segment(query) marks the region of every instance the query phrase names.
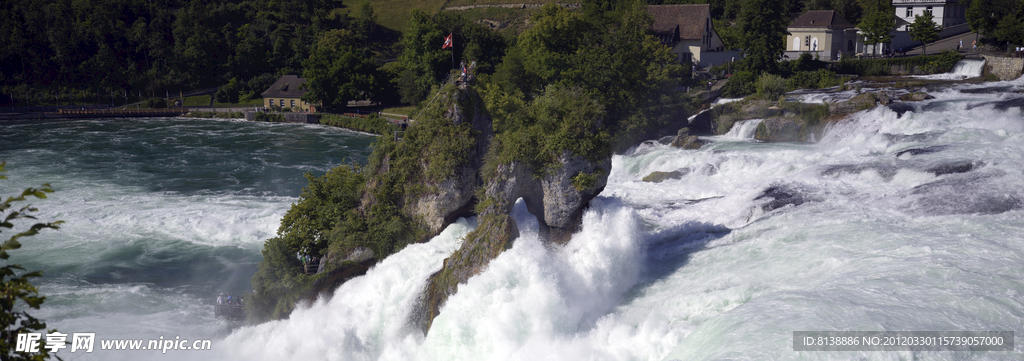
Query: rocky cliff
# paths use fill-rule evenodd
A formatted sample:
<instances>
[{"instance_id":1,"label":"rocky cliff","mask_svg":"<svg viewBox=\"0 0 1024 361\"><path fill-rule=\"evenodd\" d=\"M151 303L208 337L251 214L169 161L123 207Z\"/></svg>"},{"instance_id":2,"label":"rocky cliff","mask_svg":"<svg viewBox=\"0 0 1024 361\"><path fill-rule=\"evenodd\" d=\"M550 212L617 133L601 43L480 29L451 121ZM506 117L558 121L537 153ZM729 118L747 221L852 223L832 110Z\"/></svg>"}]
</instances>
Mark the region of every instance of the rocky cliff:
<instances>
[{"instance_id":1,"label":"rocky cliff","mask_svg":"<svg viewBox=\"0 0 1024 361\"><path fill-rule=\"evenodd\" d=\"M456 292L460 283L464 283L471 277L483 271L491 260L510 247L518 235L518 226L510 214L516 201L522 198L529 212L538 217L539 235L543 241L558 244L566 244L581 224L583 210L605 187L611 166L611 154L597 159L576 154L567 149L561 150L552 165L519 158L503 161L497 154L501 144L486 144L494 149L490 149L491 166L477 169L482 173L483 182L477 195L480 199L477 208L478 228L468 235L461 247L445 260L443 266L428 279L417 308L411 316L413 322L426 332L448 297ZM454 122L466 113L450 112L444 115ZM467 89L460 89L460 96L472 97L476 94ZM592 122L600 129L600 120ZM473 117L485 116L478 113Z\"/></svg>"}]
</instances>

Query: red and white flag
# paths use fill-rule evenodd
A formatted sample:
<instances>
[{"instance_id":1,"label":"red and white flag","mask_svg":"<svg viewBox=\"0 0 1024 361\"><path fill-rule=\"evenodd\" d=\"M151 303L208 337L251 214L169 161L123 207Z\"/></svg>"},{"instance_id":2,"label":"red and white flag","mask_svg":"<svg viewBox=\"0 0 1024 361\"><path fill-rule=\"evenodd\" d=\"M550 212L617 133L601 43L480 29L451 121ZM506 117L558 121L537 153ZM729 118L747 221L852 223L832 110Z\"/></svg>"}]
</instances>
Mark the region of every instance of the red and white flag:
<instances>
[{"instance_id":1,"label":"red and white flag","mask_svg":"<svg viewBox=\"0 0 1024 361\"><path fill-rule=\"evenodd\" d=\"M453 43L452 34L450 33L445 39L443 44L442 49L453 47Z\"/></svg>"}]
</instances>

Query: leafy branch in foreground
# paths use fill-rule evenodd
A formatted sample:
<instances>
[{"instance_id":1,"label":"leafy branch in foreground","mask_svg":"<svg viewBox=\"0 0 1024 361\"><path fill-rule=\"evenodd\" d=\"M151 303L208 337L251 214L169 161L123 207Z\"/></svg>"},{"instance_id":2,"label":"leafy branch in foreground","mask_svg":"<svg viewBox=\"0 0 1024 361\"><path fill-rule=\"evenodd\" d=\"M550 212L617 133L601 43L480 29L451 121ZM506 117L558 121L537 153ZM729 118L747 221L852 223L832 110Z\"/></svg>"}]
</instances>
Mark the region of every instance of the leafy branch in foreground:
<instances>
[{"instance_id":1,"label":"leafy branch in foreground","mask_svg":"<svg viewBox=\"0 0 1024 361\"><path fill-rule=\"evenodd\" d=\"M20 303L22 302L29 307L39 309L46 297L38 295L38 289L30 283L30 278L42 276L40 271L17 274L25 269L18 264L10 264L8 251L21 248L20 238L35 235L45 228L58 229L62 221L55 222L34 224L27 230L14 235L0 245L0 259L6 263L0 270L0 306L4 310L0 315L0 323L4 327L0 333L0 356L5 360L44 360L51 356L46 348L40 346L39 353L14 352L18 334L35 332L46 328L45 323L29 314L27 310ZM29 205L15 209L13 203L26 201L29 196L44 200L47 193L52 193L53 189L48 183L39 188L27 188L20 195L8 197L0 206L0 211L3 215L0 228L14 229L14 221L21 219L38 219L33 215L39 210ZM5 162L0 162L0 172L4 172ZM0 175L0 179L7 179L6 176Z\"/></svg>"}]
</instances>

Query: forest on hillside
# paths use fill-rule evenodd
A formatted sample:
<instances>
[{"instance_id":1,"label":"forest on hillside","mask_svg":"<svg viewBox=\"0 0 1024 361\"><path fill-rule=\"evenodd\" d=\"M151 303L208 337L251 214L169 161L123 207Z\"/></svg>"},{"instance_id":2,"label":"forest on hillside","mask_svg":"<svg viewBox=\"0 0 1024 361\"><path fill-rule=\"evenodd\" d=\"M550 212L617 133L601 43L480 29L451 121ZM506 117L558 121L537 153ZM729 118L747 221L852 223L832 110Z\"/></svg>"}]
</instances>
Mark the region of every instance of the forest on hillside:
<instances>
[{"instance_id":1,"label":"forest on hillside","mask_svg":"<svg viewBox=\"0 0 1024 361\"><path fill-rule=\"evenodd\" d=\"M344 107L348 100L368 98L387 104L417 104L462 59L477 61L479 73L490 74L517 40L515 33L496 32L457 11L428 12L417 10L397 16L408 18L404 33L377 24L378 16L395 17L394 10L363 0L99 0L11 0L0 11L0 95L0 103L9 106L14 98L44 103L55 98L79 100L88 103L122 96L146 98L196 89L222 87L217 100L226 104L256 97L281 75L292 74L307 77L310 89L309 100L323 103L327 109ZM582 0L582 14L589 18L604 18L632 4L710 3L715 27L728 48L752 49L751 42L784 29L791 19L809 10L836 10L854 25L874 14L882 15L877 23L888 24L893 11L889 0ZM1024 43L1024 0L973 0L967 15L972 28L999 42ZM456 46L452 51L439 49L446 35L453 34ZM747 8L764 9L773 16L742 13ZM763 31L767 23L774 31Z\"/></svg>"}]
</instances>

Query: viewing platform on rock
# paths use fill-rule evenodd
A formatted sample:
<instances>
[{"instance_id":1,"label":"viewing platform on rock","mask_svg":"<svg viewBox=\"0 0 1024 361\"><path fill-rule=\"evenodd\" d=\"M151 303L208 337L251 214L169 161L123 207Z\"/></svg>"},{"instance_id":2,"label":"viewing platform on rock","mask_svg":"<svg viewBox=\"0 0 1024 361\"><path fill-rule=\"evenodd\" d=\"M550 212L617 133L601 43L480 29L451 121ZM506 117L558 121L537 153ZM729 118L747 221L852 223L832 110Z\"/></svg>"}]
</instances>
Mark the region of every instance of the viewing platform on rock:
<instances>
[{"instance_id":1,"label":"viewing platform on rock","mask_svg":"<svg viewBox=\"0 0 1024 361\"><path fill-rule=\"evenodd\" d=\"M243 305L233 304L216 304L215 307L215 317L224 317L230 320L242 320L246 319Z\"/></svg>"},{"instance_id":2,"label":"viewing platform on rock","mask_svg":"<svg viewBox=\"0 0 1024 361\"><path fill-rule=\"evenodd\" d=\"M311 260L310 260L304 264L304 272L308 275L314 275L318 273L320 265L320 259L316 258Z\"/></svg>"}]
</instances>

